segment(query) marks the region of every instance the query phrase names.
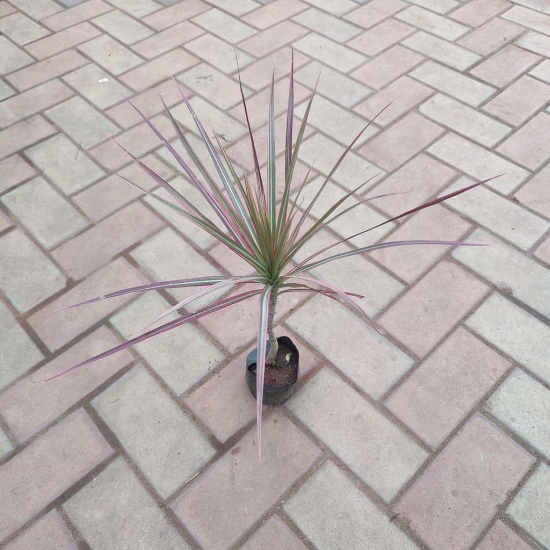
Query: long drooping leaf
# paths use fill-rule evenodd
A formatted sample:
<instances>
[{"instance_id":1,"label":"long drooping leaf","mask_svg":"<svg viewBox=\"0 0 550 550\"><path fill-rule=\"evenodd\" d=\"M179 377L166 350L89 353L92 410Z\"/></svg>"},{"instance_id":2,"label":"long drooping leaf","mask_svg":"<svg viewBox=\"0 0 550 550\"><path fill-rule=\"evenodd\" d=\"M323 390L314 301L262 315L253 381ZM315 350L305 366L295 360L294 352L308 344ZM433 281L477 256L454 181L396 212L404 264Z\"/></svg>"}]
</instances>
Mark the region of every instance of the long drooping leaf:
<instances>
[{"instance_id":1,"label":"long drooping leaf","mask_svg":"<svg viewBox=\"0 0 550 550\"><path fill-rule=\"evenodd\" d=\"M273 67L272 79L270 89L270 93L268 115L268 161L267 165L268 169L268 201L270 230L271 234L275 235L276 225L276 160L275 156L274 111L274 93L275 67Z\"/></svg>"},{"instance_id":2,"label":"long drooping leaf","mask_svg":"<svg viewBox=\"0 0 550 550\"><path fill-rule=\"evenodd\" d=\"M57 311L67 310L107 299L121 296L132 293L136 293L169 288L182 288L200 286L210 286L232 278L229 276L215 276L211 277L192 278L188 279L173 280L132 287L116 291L82 302L60 308Z\"/></svg>"},{"instance_id":3,"label":"long drooping leaf","mask_svg":"<svg viewBox=\"0 0 550 550\"><path fill-rule=\"evenodd\" d=\"M286 136L285 149L285 182L290 189L290 183L289 172L292 159L293 131L294 103L294 51L292 48L291 53L291 66L287 112ZM283 197L282 205L285 206L285 201Z\"/></svg>"},{"instance_id":4,"label":"long drooping leaf","mask_svg":"<svg viewBox=\"0 0 550 550\"><path fill-rule=\"evenodd\" d=\"M257 438L258 450L261 461L261 431L262 421L263 399L264 382L267 344L268 321L270 300L273 287L268 285L262 291L259 303L259 322L257 340L256 387Z\"/></svg>"},{"instance_id":5,"label":"long drooping leaf","mask_svg":"<svg viewBox=\"0 0 550 550\"><path fill-rule=\"evenodd\" d=\"M261 290L254 290L216 302L184 317L176 319L149 331L129 341L119 345L67 369L45 380L50 381L87 365L116 353L158 335L200 318L219 310L257 295L261 293Z\"/></svg>"},{"instance_id":6,"label":"long drooping leaf","mask_svg":"<svg viewBox=\"0 0 550 550\"><path fill-rule=\"evenodd\" d=\"M455 241L420 240L411 240L409 241L395 241L375 244L341 253L309 264L302 262L292 270L285 276L294 276L295 274L310 270L335 260L379 249L401 246L420 245L434 245L457 246L488 246L484 244ZM326 247L323 251L329 248L331 247ZM318 255L318 253L312 256Z\"/></svg>"}]
</instances>

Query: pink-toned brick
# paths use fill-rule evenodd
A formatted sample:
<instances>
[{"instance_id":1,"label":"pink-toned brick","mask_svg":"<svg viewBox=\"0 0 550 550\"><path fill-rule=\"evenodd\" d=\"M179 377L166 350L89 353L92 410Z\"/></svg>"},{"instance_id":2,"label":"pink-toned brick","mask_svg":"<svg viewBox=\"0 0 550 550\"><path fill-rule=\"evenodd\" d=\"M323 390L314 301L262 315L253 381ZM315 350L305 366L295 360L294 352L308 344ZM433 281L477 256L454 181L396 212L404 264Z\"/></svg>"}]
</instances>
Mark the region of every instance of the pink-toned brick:
<instances>
[{"instance_id":1,"label":"pink-toned brick","mask_svg":"<svg viewBox=\"0 0 550 550\"><path fill-rule=\"evenodd\" d=\"M0 232L2 232L13 225L11 221L6 215L1 212L0 213Z\"/></svg>"},{"instance_id":2,"label":"pink-toned brick","mask_svg":"<svg viewBox=\"0 0 550 550\"><path fill-rule=\"evenodd\" d=\"M205 550L226 550L236 542L246 530L270 508L313 464L319 455L318 449L284 416L276 412L264 418L262 442L262 463L258 462L255 427L204 475L186 489L183 494L173 505L176 514ZM218 519L214 524L210 519L214 516ZM252 493L254 497L254 504L250 505ZM217 510L225 510L220 515Z\"/></svg>"},{"instance_id":3,"label":"pink-toned brick","mask_svg":"<svg viewBox=\"0 0 550 550\"><path fill-rule=\"evenodd\" d=\"M496 149L499 153L532 170L538 169L550 156L550 143L547 139L550 131L550 115L546 113L540 113L518 130Z\"/></svg>"},{"instance_id":4,"label":"pink-toned brick","mask_svg":"<svg viewBox=\"0 0 550 550\"><path fill-rule=\"evenodd\" d=\"M262 57L270 53L275 51L289 43L297 40L309 32L304 28L291 21L284 21L247 39L239 43L239 48L256 57Z\"/></svg>"},{"instance_id":5,"label":"pink-toned brick","mask_svg":"<svg viewBox=\"0 0 550 550\"><path fill-rule=\"evenodd\" d=\"M5 539L37 514L50 503L109 456L112 450L88 416L83 410L79 410L48 431L5 464L0 467L0 542Z\"/></svg>"},{"instance_id":6,"label":"pink-toned brick","mask_svg":"<svg viewBox=\"0 0 550 550\"><path fill-rule=\"evenodd\" d=\"M3 193L16 185L30 178L36 174L35 170L18 155L14 155L5 159L0 162L0 193Z\"/></svg>"},{"instance_id":7,"label":"pink-toned brick","mask_svg":"<svg viewBox=\"0 0 550 550\"><path fill-rule=\"evenodd\" d=\"M434 240L455 241L460 239L471 226L462 218L441 206L436 205L410 217L406 222L388 237L384 241L419 240ZM419 245L387 248L374 251L369 255L374 259L407 282L411 283L415 280L431 266L439 260L449 247L441 246Z\"/></svg>"},{"instance_id":8,"label":"pink-toned brick","mask_svg":"<svg viewBox=\"0 0 550 550\"><path fill-rule=\"evenodd\" d=\"M478 65L470 71L470 74L498 87L503 87L508 84L539 61L541 57L513 45L509 45L504 48Z\"/></svg>"},{"instance_id":9,"label":"pink-toned brick","mask_svg":"<svg viewBox=\"0 0 550 550\"><path fill-rule=\"evenodd\" d=\"M441 262L414 286L387 311L380 319L382 326L420 357L425 356L452 328L467 312L479 302L488 291L488 287L459 267L448 262Z\"/></svg>"},{"instance_id":10,"label":"pink-toned brick","mask_svg":"<svg viewBox=\"0 0 550 550\"><path fill-rule=\"evenodd\" d=\"M43 139L56 133L56 129L54 128L39 115L36 115L31 118L22 121L0 132L0 160L11 155L20 149L24 149Z\"/></svg>"},{"instance_id":11,"label":"pink-toned brick","mask_svg":"<svg viewBox=\"0 0 550 550\"><path fill-rule=\"evenodd\" d=\"M132 88L137 91L142 91L174 75L174 76L188 68L198 63L198 59L181 49L178 49L165 54L139 67L124 74L120 80Z\"/></svg>"},{"instance_id":12,"label":"pink-toned brick","mask_svg":"<svg viewBox=\"0 0 550 550\"><path fill-rule=\"evenodd\" d=\"M360 81L375 89L380 89L403 74L406 73L426 58L417 53L397 45L379 55L352 73L351 75Z\"/></svg>"},{"instance_id":13,"label":"pink-toned brick","mask_svg":"<svg viewBox=\"0 0 550 550\"><path fill-rule=\"evenodd\" d=\"M365 28L370 28L385 19L407 7L408 7L408 4L400 0L373 0L365 5L348 13L344 18L357 25L359 25Z\"/></svg>"},{"instance_id":14,"label":"pink-toned brick","mask_svg":"<svg viewBox=\"0 0 550 550\"><path fill-rule=\"evenodd\" d=\"M0 17L13 13L17 10L12 6L7 2L8 1L3 0L1 1L0 2Z\"/></svg>"},{"instance_id":15,"label":"pink-toned brick","mask_svg":"<svg viewBox=\"0 0 550 550\"><path fill-rule=\"evenodd\" d=\"M376 135L359 150L360 154L385 170L393 171L431 143L444 133L444 129L416 113L411 113L384 131Z\"/></svg>"},{"instance_id":16,"label":"pink-toned brick","mask_svg":"<svg viewBox=\"0 0 550 550\"><path fill-rule=\"evenodd\" d=\"M18 95L12 97L0 103L0 128L8 126L22 119L30 116L48 108L72 96L74 92L64 84L58 80L53 80Z\"/></svg>"},{"instance_id":17,"label":"pink-toned brick","mask_svg":"<svg viewBox=\"0 0 550 550\"><path fill-rule=\"evenodd\" d=\"M152 89L146 90L132 97L132 103L137 106L144 115L150 118L164 111L164 106L159 96L160 95L169 108L182 101L181 93L178 88L170 78L169 80L157 85ZM120 126L124 128L128 128L144 121L136 111L128 102L124 101L105 112L110 117ZM180 86L186 95L190 95L189 91L181 83Z\"/></svg>"},{"instance_id":18,"label":"pink-toned brick","mask_svg":"<svg viewBox=\"0 0 550 550\"><path fill-rule=\"evenodd\" d=\"M96 17L114 8L101 0L89 0L76 6L53 15L42 20L41 23L45 25L52 30L57 31L76 25L93 17Z\"/></svg>"},{"instance_id":19,"label":"pink-toned brick","mask_svg":"<svg viewBox=\"0 0 550 550\"><path fill-rule=\"evenodd\" d=\"M467 550L479 533L488 523L497 511L497 506L503 502L525 474L535 460L526 451L500 431L481 415L475 415L457 437L447 446L409 490L394 509L407 524L416 533L434 550Z\"/></svg>"},{"instance_id":20,"label":"pink-toned brick","mask_svg":"<svg viewBox=\"0 0 550 550\"><path fill-rule=\"evenodd\" d=\"M517 534L512 531L513 530L498 519L485 536L479 546L477 546L477 550L532 550L532 547Z\"/></svg>"},{"instance_id":21,"label":"pink-toned brick","mask_svg":"<svg viewBox=\"0 0 550 550\"><path fill-rule=\"evenodd\" d=\"M402 22L392 18L385 21L350 41L347 45L369 56L374 56L404 39L415 32L415 28Z\"/></svg>"},{"instance_id":22,"label":"pink-toned brick","mask_svg":"<svg viewBox=\"0 0 550 550\"><path fill-rule=\"evenodd\" d=\"M160 229L163 225L159 218L141 203L135 202L97 224L54 250L53 256L71 277L77 280L82 278L106 263L113 257L144 239L152 233Z\"/></svg>"},{"instance_id":23,"label":"pink-toned brick","mask_svg":"<svg viewBox=\"0 0 550 550\"><path fill-rule=\"evenodd\" d=\"M451 13L450 17L469 26L476 27L480 26L488 20L512 7L511 3L505 0L473 0L466 5Z\"/></svg>"},{"instance_id":24,"label":"pink-toned brick","mask_svg":"<svg viewBox=\"0 0 550 550\"><path fill-rule=\"evenodd\" d=\"M254 272L254 268L244 260L237 255L223 244L217 244L208 253L212 258L226 270L228 274L239 276L242 275L249 275Z\"/></svg>"},{"instance_id":25,"label":"pink-toned brick","mask_svg":"<svg viewBox=\"0 0 550 550\"><path fill-rule=\"evenodd\" d=\"M79 206L82 211L94 221L98 221L114 212L142 195L142 193L115 174L114 174L76 195L71 199ZM145 189L150 190L157 185L155 181L135 163L134 163L118 172L121 176ZM164 179L169 179L174 173L158 160L155 156L151 155L141 160Z\"/></svg>"},{"instance_id":26,"label":"pink-toned brick","mask_svg":"<svg viewBox=\"0 0 550 550\"><path fill-rule=\"evenodd\" d=\"M52 510L20 535L13 541L6 546L4 550L27 550L40 548L40 550L78 550L77 544L59 513L55 510Z\"/></svg>"},{"instance_id":27,"label":"pink-toned brick","mask_svg":"<svg viewBox=\"0 0 550 550\"><path fill-rule=\"evenodd\" d=\"M307 9L308 5L298 0L275 0L261 8L257 9L241 18L242 21L259 29L264 30Z\"/></svg>"},{"instance_id":28,"label":"pink-toned brick","mask_svg":"<svg viewBox=\"0 0 550 550\"><path fill-rule=\"evenodd\" d=\"M142 19L143 22L152 27L158 31L163 30L182 21L192 18L207 10L211 9L211 6L200 0L186 0L182 2L158 11Z\"/></svg>"},{"instance_id":29,"label":"pink-toned brick","mask_svg":"<svg viewBox=\"0 0 550 550\"><path fill-rule=\"evenodd\" d=\"M73 50L70 50L25 68L19 71L10 74L6 79L18 89L23 91L42 83L67 73L90 62L77 52Z\"/></svg>"},{"instance_id":30,"label":"pink-toned brick","mask_svg":"<svg viewBox=\"0 0 550 550\"><path fill-rule=\"evenodd\" d=\"M550 265L550 237L549 237L538 247L535 253L535 255L545 262Z\"/></svg>"},{"instance_id":31,"label":"pink-toned brick","mask_svg":"<svg viewBox=\"0 0 550 550\"><path fill-rule=\"evenodd\" d=\"M550 86L528 76L523 76L484 106L485 111L514 126L519 126L528 118L534 114L550 100Z\"/></svg>"},{"instance_id":32,"label":"pink-toned brick","mask_svg":"<svg viewBox=\"0 0 550 550\"><path fill-rule=\"evenodd\" d=\"M0 396L0 413L14 435L21 443L53 422L75 404L133 360L132 355L126 351L113 355L98 363L45 383L48 378L76 364L115 346L120 342L105 326L99 329L53 360L12 386Z\"/></svg>"},{"instance_id":33,"label":"pink-toned brick","mask_svg":"<svg viewBox=\"0 0 550 550\"><path fill-rule=\"evenodd\" d=\"M434 448L440 445L443 441L477 403L496 383L510 367L510 363L461 327L420 366L386 401L386 406L429 445Z\"/></svg>"},{"instance_id":34,"label":"pink-toned brick","mask_svg":"<svg viewBox=\"0 0 550 550\"><path fill-rule=\"evenodd\" d=\"M355 111L369 120L376 118L376 124L382 126L386 126L413 108L433 94L434 90L404 75L376 94L375 94L354 108ZM384 108L386 109L381 113Z\"/></svg>"},{"instance_id":35,"label":"pink-toned brick","mask_svg":"<svg viewBox=\"0 0 550 550\"><path fill-rule=\"evenodd\" d=\"M132 46L132 50L147 59L151 59L157 56L167 52L184 44L204 34L205 31L188 21L184 21L175 25L144 40Z\"/></svg>"},{"instance_id":36,"label":"pink-toned brick","mask_svg":"<svg viewBox=\"0 0 550 550\"><path fill-rule=\"evenodd\" d=\"M68 306L124 288L146 284L148 280L129 264L126 260L119 258L105 267L40 310L29 317L28 322L47 346L53 351L63 346L128 301L132 297L124 296L111 299L61 312L55 312L60 308Z\"/></svg>"},{"instance_id":37,"label":"pink-toned brick","mask_svg":"<svg viewBox=\"0 0 550 550\"><path fill-rule=\"evenodd\" d=\"M37 41L26 47L27 51L40 60L53 56L76 46L94 38L102 34L99 30L88 23L84 22Z\"/></svg>"},{"instance_id":38,"label":"pink-toned brick","mask_svg":"<svg viewBox=\"0 0 550 550\"><path fill-rule=\"evenodd\" d=\"M550 219L550 187L547 182L550 181L550 166L546 166L537 174L515 194L515 198L521 203L526 206Z\"/></svg>"},{"instance_id":39,"label":"pink-toned brick","mask_svg":"<svg viewBox=\"0 0 550 550\"><path fill-rule=\"evenodd\" d=\"M511 41L524 32L524 28L509 21L500 18L496 18L491 20L479 28L459 40L458 44L482 55L488 55Z\"/></svg>"},{"instance_id":40,"label":"pink-toned brick","mask_svg":"<svg viewBox=\"0 0 550 550\"><path fill-rule=\"evenodd\" d=\"M110 140L98 146L90 151L91 155L97 160L99 164L111 170L116 170L125 165L134 161L116 144L118 143L133 155L138 158L158 147L162 146L162 143L149 127L146 122L142 122L141 124L116 137L116 143ZM164 136L169 140L176 136L175 131L170 121L164 115L160 115L150 120Z\"/></svg>"}]
</instances>

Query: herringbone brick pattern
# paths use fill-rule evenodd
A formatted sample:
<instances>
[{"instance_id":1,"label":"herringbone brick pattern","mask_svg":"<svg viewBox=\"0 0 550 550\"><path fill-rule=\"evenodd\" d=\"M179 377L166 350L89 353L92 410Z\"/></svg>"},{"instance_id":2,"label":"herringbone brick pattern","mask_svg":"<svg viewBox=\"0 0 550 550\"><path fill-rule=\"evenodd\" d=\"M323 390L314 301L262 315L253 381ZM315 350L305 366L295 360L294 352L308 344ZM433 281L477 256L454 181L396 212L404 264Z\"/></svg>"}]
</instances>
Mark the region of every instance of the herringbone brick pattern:
<instances>
[{"instance_id":1,"label":"herringbone brick pattern","mask_svg":"<svg viewBox=\"0 0 550 550\"><path fill-rule=\"evenodd\" d=\"M550 0L1 0L0 13L0 547L12 550L162 550L166 549L245 550L524 550L550 547L550 41ZM327 244L473 181L504 174L481 188L349 242L353 247L391 239L459 239L492 245L484 248L390 248L318 268L316 275L366 295L365 307L387 333L383 338L350 310L320 296L281 301L277 331L293 336L301 350L300 390L285 406L265 412L263 462L258 463L254 425L254 402L244 383L244 358L255 342L256 304L248 303L147 342L50 383L46 378L121 341L182 297L181 290L125 297L62 313L56 309L116 289L159 280L247 270L210 238L110 174L113 170L151 190L155 187L109 138L114 138L199 204L201 200L156 138L120 95L130 96L171 140L175 136L157 93L161 94L194 145L199 142L192 121L170 79L173 75L190 95L192 107L220 133L233 160L252 170L233 47L238 55L252 123L261 152L265 151L267 92L275 53L277 135L282 137L291 47L295 51L297 120L323 66L295 181L315 162L306 200L362 125L392 101L336 173L326 195L334 200L375 174L368 191L352 200L398 191L407 193L363 204L318 237Z\"/></svg>"}]
</instances>

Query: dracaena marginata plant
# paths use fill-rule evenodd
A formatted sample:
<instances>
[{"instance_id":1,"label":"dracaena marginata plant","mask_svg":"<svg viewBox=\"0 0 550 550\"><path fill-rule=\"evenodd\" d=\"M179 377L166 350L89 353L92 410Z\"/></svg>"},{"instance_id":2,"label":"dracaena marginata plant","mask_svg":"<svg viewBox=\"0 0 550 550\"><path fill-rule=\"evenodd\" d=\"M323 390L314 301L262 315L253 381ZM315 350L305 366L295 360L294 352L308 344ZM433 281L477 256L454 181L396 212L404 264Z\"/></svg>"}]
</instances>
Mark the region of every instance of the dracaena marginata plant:
<instances>
[{"instance_id":1,"label":"dracaena marginata plant","mask_svg":"<svg viewBox=\"0 0 550 550\"><path fill-rule=\"evenodd\" d=\"M183 157L131 100L127 100L166 147L189 180L200 192L209 205L208 212L201 211L147 165L120 146L157 184L169 193L173 203L120 176L127 182L200 227L231 250L255 270L251 276L213 276L160 282L121 290L71 306L66 309L114 297L153 290L192 287L205 288L178 303L152 322L152 324L171 313L189 305L197 299L218 291L232 289L233 293L179 317L55 375L53 379L153 337L252 298L258 298L256 389L258 450L261 454L261 426L265 368L274 364L278 348L273 326L277 300L282 294L292 292L315 292L355 308L374 326L359 301L363 296L342 290L330 283L308 275L310 270L332 261L382 248L417 245L474 245L453 241L419 240L384 242L318 258L330 249L371 230L443 201L489 181L479 182L416 207L370 228L362 228L355 234L323 248L296 264L292 263L297 253L323 229L364 202L387 196L380 195L361 200L349 207L338 210L350 197L373 179L368 180L345 195L308 227L304 225L315 203L348 153L367 129L370 123L353 139L324 180L317 193L307 206L300 204L300 196L308 176L302 181L293 199L291 193L293 176L316 87L308 101L302 121L295 136L294 119L294 69L292 61L287 111L284 176L277 181L274 127L274 73L271 81L268 116L267 174L262 174L240 77L242 104L248 128L254 171L250 177L243 171L241 177L225 151L216 133L208 134L176 81L177 86L213 163L219 180L209 172L166 105L166 112L187 155ZM282 197L277 204L277 185L282 186ZM246 290L246 285L255 285L253 289Z\"/></svg>"}]
</instances>

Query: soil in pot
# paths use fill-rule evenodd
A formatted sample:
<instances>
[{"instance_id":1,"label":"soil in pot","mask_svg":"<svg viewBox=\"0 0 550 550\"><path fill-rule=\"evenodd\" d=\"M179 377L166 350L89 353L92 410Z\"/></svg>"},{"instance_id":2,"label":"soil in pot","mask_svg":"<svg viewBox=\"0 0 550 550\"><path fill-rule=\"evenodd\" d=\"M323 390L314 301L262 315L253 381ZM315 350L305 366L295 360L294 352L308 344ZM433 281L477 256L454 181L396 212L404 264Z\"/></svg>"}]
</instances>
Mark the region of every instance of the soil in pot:
<instances>
[{"instance_id":1,"label":"soil in pot","mask_svg":"<svg viewBox=\"0 0 550 550\"><path fill-rule=\"evenodd\" d=\"M263 403L266 405L276 405L284 403L293 393L293 387L297 380L299 364L299 353L296 347L290 339L285 336L278 338L279 346L274 366L266 366L264 378L264 394ZM254 396L256 396L256 349L247 356L247 370L246 375L248 387Z\"/></svg>"}]
</instances>

